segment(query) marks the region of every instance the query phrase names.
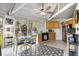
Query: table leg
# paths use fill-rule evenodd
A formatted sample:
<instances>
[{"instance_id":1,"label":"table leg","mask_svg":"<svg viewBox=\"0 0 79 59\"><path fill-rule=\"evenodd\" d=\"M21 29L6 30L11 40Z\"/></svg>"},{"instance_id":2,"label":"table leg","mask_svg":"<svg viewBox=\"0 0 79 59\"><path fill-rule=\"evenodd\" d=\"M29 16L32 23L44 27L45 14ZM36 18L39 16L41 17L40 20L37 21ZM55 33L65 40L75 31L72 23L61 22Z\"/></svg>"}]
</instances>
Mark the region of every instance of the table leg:
<instances>
[{"instance_id":1,"label":"table leg","mask_svg":"<svg viewBox=\"0 0 79 59\"><path fill-rule=\"evenodd\" d=\"M32 57L32 45L30 45L30 54Z\"/></svg>"},{"instance_id":2,"label":"table leg","mask_svg":"<svg viewBox=\"0 0 79 59\"><path fill-rule=\"evenodd\" d=\"M16 52L15 55L17 55L17 52L18 46L14 47L16 48L15 51Z\"/></svg>"}]
</instances>

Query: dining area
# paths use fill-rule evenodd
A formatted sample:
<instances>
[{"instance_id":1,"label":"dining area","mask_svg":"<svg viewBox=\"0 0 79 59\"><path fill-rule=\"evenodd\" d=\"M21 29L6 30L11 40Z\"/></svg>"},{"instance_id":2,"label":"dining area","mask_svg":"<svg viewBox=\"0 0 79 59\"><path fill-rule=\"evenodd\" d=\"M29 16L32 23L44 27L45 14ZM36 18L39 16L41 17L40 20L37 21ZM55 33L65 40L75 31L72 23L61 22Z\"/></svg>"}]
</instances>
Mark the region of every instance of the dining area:
<instances>
[{"instance_id":1,"label":"dining area","mask_svg":"<svg viewBox=\"0 0 79 59\"><path fill-rule=\"evenodd\" d=\"M26 50L30 48L32 49L32 46L36 44L36 38L37 34L35 33L31 33L31 35L28 34L28 36L26 33L22 32L19 33L19 31L17 35L16 34L16 39L14 41L13 49L13 53L14 55L18 55L18 50L20 50L20 55L24 49L25 50ZM23 29L23 31L24 31L24 30ZM19 34L20 34L20 35L19 36Z\"/></svg>"}]
</instances>

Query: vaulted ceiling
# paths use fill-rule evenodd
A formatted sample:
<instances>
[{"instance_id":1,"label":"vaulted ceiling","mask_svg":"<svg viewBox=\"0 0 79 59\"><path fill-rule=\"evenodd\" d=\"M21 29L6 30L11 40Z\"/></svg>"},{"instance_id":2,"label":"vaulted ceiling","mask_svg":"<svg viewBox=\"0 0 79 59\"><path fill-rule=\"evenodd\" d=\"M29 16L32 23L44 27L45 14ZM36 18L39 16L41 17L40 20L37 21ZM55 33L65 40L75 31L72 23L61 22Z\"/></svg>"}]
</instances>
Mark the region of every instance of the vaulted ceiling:
<instances>
[{"instance_id":1,"label":"vaulted ceiling","mask_svg":"<svg viewBox=\"0 0 79 59\"><path fill-rule=\"evenodd\" d=\"M15 17L17 19L22 19L35 20L47 20L48 19L58 12L59 12L67 5L69 4L67 3L57 3L59 4L55 3L45 3L43 4L45 9L46 8L49 6L51 7L48 11L48 12L52 12L53 13L48 13L45 15L44 16L40 14L40 11L42 7L42 3L25 3L27 4L21 3L0 3L0 16L3 17L6 15L4 14L8 14L8 13ZM60 14L55 17L56 18L68 18L72 16L74 12L75 8L76 10L76 5L78 4L73 4L73 5L64 11L60 13Z\"/></svg>"}]
</instances>

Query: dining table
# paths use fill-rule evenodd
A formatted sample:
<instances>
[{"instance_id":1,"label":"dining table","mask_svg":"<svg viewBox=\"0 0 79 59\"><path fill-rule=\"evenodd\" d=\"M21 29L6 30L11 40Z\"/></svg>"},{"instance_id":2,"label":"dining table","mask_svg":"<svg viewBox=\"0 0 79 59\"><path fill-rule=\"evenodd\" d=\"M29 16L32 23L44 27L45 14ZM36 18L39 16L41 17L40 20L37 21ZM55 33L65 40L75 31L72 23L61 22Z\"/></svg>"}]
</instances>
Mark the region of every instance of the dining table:
<instances>
[{"instance_id":1,"label":"dining table","mask_svg":"<svg viewBox=\"0 0 79 59\"><path fill-rule=\"evenodd\" d=\"M16 47L16 53L17 55L18 45L21 45L20 49L21 51L23 47L26 47L25 50L29 49L27 47L28 45L31 49L33 43L34 44L36 43L32 41L33 39L31 35L26 35L28 36L19 36L18 39Z\"/></svg>"}]
</instances>

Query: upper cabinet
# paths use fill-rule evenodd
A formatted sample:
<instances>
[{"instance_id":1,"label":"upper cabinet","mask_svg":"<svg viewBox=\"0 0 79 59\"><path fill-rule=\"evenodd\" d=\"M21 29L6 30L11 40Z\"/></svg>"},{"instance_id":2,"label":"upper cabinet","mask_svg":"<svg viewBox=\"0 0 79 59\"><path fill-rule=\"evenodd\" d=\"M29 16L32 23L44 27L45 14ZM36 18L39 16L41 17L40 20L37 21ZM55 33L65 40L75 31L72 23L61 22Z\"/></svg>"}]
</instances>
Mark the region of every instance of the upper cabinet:
<instances>
[{"instance_id":1,"label":"upper cabinet","mask_svg":"<svg viewBox=\"0 0 79 59\"><path fill-rule=\"evenodd\" d=\"M75 27L76 21L76 19L75 18L71 18L65 21L65 25L73 24L72 25L72 27Z\"/></svg>"},{"instance_id":2,"label":"upper cabinet","mask_svg":"<svg viewBox=\"0 0 79 59\"><path fill-rule=\"evenodd\" d=\"M55 29L60 28L60 24L59 21L46 21L46 25L45 23L46 27L46 29Z\"/></svg>"}]
</instances>

